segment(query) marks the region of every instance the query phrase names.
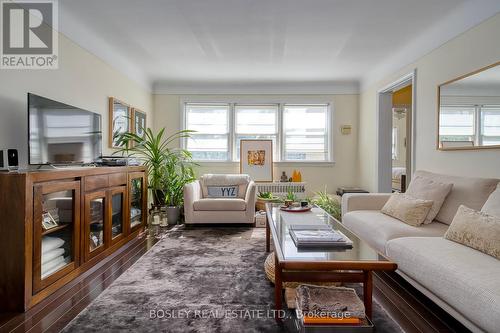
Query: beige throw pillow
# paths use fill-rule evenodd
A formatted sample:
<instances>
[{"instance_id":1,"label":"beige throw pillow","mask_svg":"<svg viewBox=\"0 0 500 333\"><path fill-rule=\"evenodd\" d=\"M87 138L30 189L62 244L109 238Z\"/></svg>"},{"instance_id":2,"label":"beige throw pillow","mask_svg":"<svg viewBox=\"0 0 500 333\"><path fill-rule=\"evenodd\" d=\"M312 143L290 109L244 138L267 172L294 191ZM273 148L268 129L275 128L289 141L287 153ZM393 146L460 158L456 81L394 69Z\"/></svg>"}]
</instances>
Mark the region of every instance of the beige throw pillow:
<instances>
[{"instance_id":1,"label":"beige throw pillow","mask_svg":"<svg viewBox=\"0 0 500 333\"><path fill-rule=\"evenodd\" d=\"M433 204L433 200L425 200L414 198L407 194L393 193L387 202L381 210L382 213L393 217L403 222L412 226L419 226L424 222Z\"/></svg>"},{"instance_id":2,"label":"beige throw pillow","mask_svg":"<svg viewBox=\"0 0 500 333\"><path fill-rule=\"evenodd\" d=\"M488 199L483 206L481 210L481 212L498 217L500 217L500 184L499 184L494 192L490 195Z\"/></svg>"},{"instance_id":3,"label":"beige throw pillow","mask_svg":"<svg viewBox=\"0 0 500 333\"><path fill-rule=\"evenodd\" d=\"M450 192L454 184L447 184L438 182L430 178L423 177L417 175L412 179L406 192L409 195L415 198L425 200L432 200L433 204L423 224L428 224L432 222L438 214L441 207L446 198Z\"/></svg>"},{"instance_id":4,"label":"beige throw pillow","mask_svg":"<svg viewBox=\"0 0 500 333\"><path fill-rule=\"evenodd\" d=\"M499 259L500 259L500 217L496 217L491 215L476 211L461 204L450 226L444 236L447 239L467 246L475 249Z\"/></svg>"}]
</instances>

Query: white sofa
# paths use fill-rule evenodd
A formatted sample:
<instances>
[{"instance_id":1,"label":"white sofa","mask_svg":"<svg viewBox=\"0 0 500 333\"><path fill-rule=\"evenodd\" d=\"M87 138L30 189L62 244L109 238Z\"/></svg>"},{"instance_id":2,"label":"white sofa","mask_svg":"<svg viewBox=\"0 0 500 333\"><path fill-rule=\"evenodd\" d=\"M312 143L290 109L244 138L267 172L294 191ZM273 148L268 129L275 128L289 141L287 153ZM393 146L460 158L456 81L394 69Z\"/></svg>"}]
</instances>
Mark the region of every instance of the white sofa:
<instances>
[{"instance_id":1,"label":"white sofa","mask_svg":"<svg viewBox=\"0 0 500 333\"><path fill-rule=\"evenodd\" d=\"M442 206L435 220L431 224L414 227L381 213L380 210L389 198L390 194L345 194L342 199L342 223L377 250L385 254L398 264L398 273L415 287L471 330L475 332L497 332L500 328L500 260L476 250L448 240L443 237L457 210L461 204L476 210L480 210L490 195L496 189L500 179L471 178L442 175L417 170L416 174L443 183L452 183L453 187Z\"/></svg>"},{"instance_id":2,"label":"white sofa","mask_svg":"<svg viewBox=\"0 0 500 333\"><path fill-rule=\"evenodd\" d=\"M185 224L224 223L242 223L249 224L254 222L256 195L256 185L248 175L232 174L206 174L196 181L186 185L184 188L184 202ZM209 197L208 192L208 186L238 186L238 195L234 198L217 198Z\"/></svg>"}]
</instances>

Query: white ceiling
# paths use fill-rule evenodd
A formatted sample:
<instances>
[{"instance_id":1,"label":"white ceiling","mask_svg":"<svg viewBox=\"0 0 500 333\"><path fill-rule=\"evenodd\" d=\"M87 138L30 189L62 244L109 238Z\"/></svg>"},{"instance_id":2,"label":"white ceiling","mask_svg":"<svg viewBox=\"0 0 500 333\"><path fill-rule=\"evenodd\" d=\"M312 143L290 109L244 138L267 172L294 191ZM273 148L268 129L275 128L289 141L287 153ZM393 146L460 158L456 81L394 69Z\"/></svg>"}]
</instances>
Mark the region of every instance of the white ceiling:
<instances>
[{"instance_id":1,"label":"white ceiling","mask_svg":"<svg viewBox=\"0 0 500 333\"><path fill-rule=\"evenodd\" d=\"M327 91L353 89L359 82L372 80L383 70L395 70L407 64L453 37L500 11L500 0L265 0L105 0L60 0L60 29L65 35L133 78L158 91L178 92L207 92L208 88L243 91L252 86L268 87L271 91L277 87L284 87L281 92L296 90Z\"/></svg>"}]
</instances>

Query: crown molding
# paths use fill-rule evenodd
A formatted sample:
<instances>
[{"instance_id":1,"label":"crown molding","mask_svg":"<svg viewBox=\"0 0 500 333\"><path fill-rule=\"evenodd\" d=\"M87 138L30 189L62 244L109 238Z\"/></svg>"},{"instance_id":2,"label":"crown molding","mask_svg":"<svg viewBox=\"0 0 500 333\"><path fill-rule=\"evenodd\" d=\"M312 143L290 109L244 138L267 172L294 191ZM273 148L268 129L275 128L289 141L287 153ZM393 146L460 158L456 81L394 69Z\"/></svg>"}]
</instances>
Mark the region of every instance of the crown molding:
<instances>
[{"instance_id":1,"label":"crown molding","mask_svg":"<svg viewBox=\"0 0 500 333\"><path fill-rule=\"evenodd\" d=\"M456 37L500 12L500 2L497 0L484 0L479 3L475 1L469 1L464 3L436 24L432 26L406 46L401 49L388 59L363 76L360 86L360 92L364 91L377 82L413 63Z\"/></svg>"},{"instance_id":2,"label":"crown molding","mask_svg":"<svg viewBox=\"0 0 500 333\"><path fill-rule=\"evenodd\" d=\"M262 94L266 95L279 94L316 94L320 95L329 94L359 94L359 81L329 82L190 82L160 81L153 84L153 94L177 94L181 95L186 94Z\"/></svg>"}]
</instances>

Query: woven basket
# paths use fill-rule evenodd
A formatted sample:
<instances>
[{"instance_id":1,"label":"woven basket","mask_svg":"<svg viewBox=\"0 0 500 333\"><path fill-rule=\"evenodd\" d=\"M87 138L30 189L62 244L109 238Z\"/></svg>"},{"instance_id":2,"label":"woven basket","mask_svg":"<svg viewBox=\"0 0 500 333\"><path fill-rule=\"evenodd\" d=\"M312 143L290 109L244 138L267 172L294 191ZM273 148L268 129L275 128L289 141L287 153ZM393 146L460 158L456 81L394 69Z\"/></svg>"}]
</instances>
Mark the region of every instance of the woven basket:
<instances>
[{"instance_id":1,"label":"woven basket","mask_svg":"<svg viewBox=\"0 0 500 333\"><path fill-rule=\"evenodd\" d=\"M270 282L274 284L275 280L274 273L275 275L275 257L274 252L271 252L266 259L264 265L266 276ZM281 285L283 289L288 288L296 288L302 284L309 284L323 286L339 286L342 284L339 282L285 282Z\"/></svg>"}]
</instances>

